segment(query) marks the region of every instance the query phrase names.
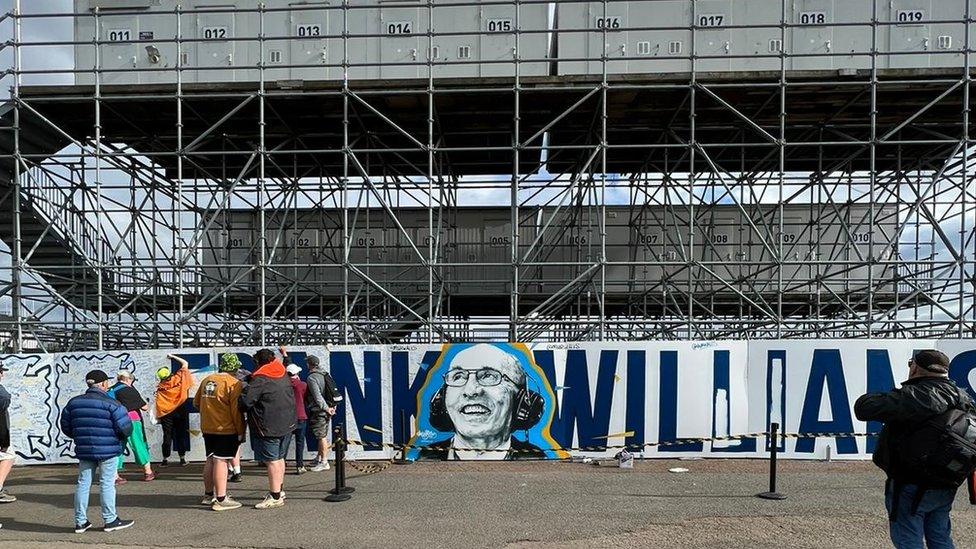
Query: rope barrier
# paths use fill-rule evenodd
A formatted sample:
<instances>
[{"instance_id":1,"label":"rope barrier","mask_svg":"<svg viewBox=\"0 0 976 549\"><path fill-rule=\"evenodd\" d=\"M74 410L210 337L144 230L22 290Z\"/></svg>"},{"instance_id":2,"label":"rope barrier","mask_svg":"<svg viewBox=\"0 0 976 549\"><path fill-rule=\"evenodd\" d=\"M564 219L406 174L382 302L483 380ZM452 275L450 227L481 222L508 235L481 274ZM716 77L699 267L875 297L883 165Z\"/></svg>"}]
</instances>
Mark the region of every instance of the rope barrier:
<instances>
[{"instance_id":1,"label":"rope barrier","mask_svg":"<svg viewBox=\"0 0 976 549\"><path fill-rule=\"evenodd\" d=\"M694 443L741 440L764 437L769 437L769 431L716 437L687 438L638 444L556 448L547 448L543 450L552 451L579 452L603 452L613 450L632 450L641 451L646 448L676 446ZM403 444L364 441L353 439L348 439L344 442L349 446L360 446L366 449L381 449L388 448L401 452L406 450L431 448L431 445ZM825 433L779 433L775 436L782 439L819 438L874 437L879 433L823 432ZM468 450L484 453L493 452L516 453L538 453L538 450L530 449L526 450L510 449L473 449ZM363 471L357 467L357 469L368 474L379 471ZM386 464L380 470L384 469L390 464Z\"/></svg>"}]
</instances>

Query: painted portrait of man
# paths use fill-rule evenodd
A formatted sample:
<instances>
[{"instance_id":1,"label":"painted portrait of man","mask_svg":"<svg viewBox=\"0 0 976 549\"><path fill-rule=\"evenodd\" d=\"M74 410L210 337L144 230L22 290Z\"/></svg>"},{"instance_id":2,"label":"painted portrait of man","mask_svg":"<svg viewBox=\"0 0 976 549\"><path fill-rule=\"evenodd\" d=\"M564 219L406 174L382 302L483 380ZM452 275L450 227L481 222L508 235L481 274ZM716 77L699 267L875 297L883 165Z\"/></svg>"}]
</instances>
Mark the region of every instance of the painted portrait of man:
<instances>
[{"instance_id":1,"label":"painted portrait of man","mask_svg":"<svg viewBox=\"0 0 976 549\"><path fill-rule=\"evenodd\" d=\"M502 344L448 345L437 364L428 375L426 390L420 394L420 433L428 435L413 443L424 446L415 457L450 460L489 460L542 459L550 457L556 445L548 431L552 416L552 391L532 361L530 352L522 346Z\"/></svg>"}]
</instances>

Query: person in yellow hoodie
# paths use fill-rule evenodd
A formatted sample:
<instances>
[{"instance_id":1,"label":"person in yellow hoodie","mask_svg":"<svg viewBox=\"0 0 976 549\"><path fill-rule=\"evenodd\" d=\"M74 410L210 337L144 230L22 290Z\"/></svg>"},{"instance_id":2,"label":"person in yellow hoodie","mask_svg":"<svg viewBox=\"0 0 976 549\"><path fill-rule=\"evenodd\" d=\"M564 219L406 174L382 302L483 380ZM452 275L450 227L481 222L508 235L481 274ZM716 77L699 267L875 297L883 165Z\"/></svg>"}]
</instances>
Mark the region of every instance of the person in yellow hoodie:
<instances>
[{"instance_id":1,"label":"person in yellow hoodie","mask_svg":"<svg viewBox=\"0 0 976 549\"><path fill-rule=\"evenodd\" d=\"M222 359L219 361L218 372L203 379L193 401L199 412L207 459L204 469L204 479L205 495L202 504L211 506L214 511L222 511L240 508L241 504L227 495L228 469L245 437L245 427L244 416L239 401L244 384L235 377L240 362Z\"/></svg>"},{"instance_id":2,"label":"person in yellow hoodie","mask_svg":"<svg viewBox=\"0 0 976 549\"><path fill-rule=\"evenodd\" d=\"M155 396L155 414L163 430L162 453L163 459L160 465L167 467L171 449L175 448L180 457L180 465L187 466L185 455L190 450L189 421L189 415L185 405L193 383L193 379L187 361L175 355L171 354L166 357L176 362L181 366L174 374L168 367L159 368L156 373L158 383Z\"/></svg>"}]
</instances>

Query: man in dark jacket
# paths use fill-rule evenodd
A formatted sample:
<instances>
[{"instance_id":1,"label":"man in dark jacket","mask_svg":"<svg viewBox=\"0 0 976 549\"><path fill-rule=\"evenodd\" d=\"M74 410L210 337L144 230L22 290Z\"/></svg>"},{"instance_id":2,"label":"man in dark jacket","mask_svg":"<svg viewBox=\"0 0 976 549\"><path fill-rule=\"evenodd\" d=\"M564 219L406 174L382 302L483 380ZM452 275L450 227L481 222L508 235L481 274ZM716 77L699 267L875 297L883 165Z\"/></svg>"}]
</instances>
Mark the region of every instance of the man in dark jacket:
<instances>
[{"instance_id":1,"label":"man in dark jacket","mask_svg":"<svg viewBox=\"0 0 976 549\"><path fill-rule=\"evenodd\" d=\"M75 454L79 462L79 472L75 497L75 533L83 533L93 526L87 519L87 510L92 479L95 469L100 468L100 490L102 517L105 523L104 531L109 532L126 528L132 525L134 521L121 519L116 513L115 500L115 480L117 472L117 458L122 454L124 442L131 434L133 425L124 406L106 394L110 384L108 375L100 370L92 370L85 377L88 388L84 394L74 397L63 408L60 419L61 432L74 441Z\"/></svg>"},{"instance_id":2,"label":"man in dark jacket","mask_svg":"<svg viewBox=\"0 0 976 549\"><path fill-rule=\"evenodd\" d=\"M247 413L251 436L251 442L255 460L264 463L267 468L269 483L269 495L254 507L258 509L266 509L284 506L284 494L282 488L285 470L285 461L290 444L290 439L296 426L296 417L294 391L283 364L270 349L261 349L253 357L258 367L252 375L250 381L241 394L241 406Z\"/></svg>"},{"instance_id":3,"label":"man in dark jacket","mask_svg":"<svg viewBox=\"0 0 976 549\"><path fill-rule=\"evenodd\" d=\"M318 443L316 464L310 470L316 472L328 470L330 466L328 460L329 445L328 438L331 418L335 415L337 403L342 400L335 383L328 371L321 365L318 357L310 355L307 359L309 374L306 379L307 389L306 403L308 408L308 429L311 430Z\"/></svg>"},{"instance_id":4,"label":"man in dark jacket","mask_svg":"<svg viewBox=\"0 0 976 549\"><path fill-rule=\"evenodd\" d=\"M899 466L901 455L908 449L900 447L899 442L903 436L910 433L928 419L952 409L975 412L974 404L967 394L948 378L949 360L944 353L934 350L922 350L909 360L909 379L899 388L886 393L865 394L856 401L854 408L857 419L864 421L880 421L884 423L872 460L887 473L886 490L886 507L889 514L889 533L894 546L899 549L923 547L923 536L929 548L953 548L951 537L950 512L957 488L931 487L924 486L913 476L918 472Z\"/></svg>"}]
</instances>

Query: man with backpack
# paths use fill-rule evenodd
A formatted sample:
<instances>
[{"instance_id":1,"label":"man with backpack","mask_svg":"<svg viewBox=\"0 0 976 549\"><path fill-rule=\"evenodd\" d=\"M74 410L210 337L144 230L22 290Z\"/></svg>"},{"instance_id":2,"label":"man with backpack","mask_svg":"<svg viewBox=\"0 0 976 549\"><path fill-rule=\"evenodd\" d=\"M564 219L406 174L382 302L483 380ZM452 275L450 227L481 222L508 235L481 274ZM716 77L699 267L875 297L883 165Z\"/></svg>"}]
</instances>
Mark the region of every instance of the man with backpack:
<instances>
[{"instance_id":1,"label":"man with backpack","mask_svg":"<svg viewBox=\"0 0 976 549\"><path fill-rule=\"evenodd\" d=\"M307 426L312 432L318 443L316 464L310 471L319 472L331 469L328 460L329 445L328 440L331 418L335 415L337 404L342 398L332 377L325 367L321 365L318 357L309 355L307 359L307 364L310 372L306 379L307 388L305 401L308 408L308 421Z\"/></svg>"},{"instance_id":2,"label":"man with backpack","mask_svg":"<svg viewBox=\"0 0 976 549\"><path fill-rule=\"evenodd\" d=\"M909 378L900 388L884 393L870 393L862 396L855 402L854 410L858 420L884 422L872 461L887 473L885 500L889 518L889 533L894 546L899 549L923 547L923 539L929 549L954 547L951 537L950 510L959 486L971 478L976 465L976 406L967 394L948 378L950 360L944 353L936 350L918 351L909 362Z\"/></svg>"}]
</instances>

